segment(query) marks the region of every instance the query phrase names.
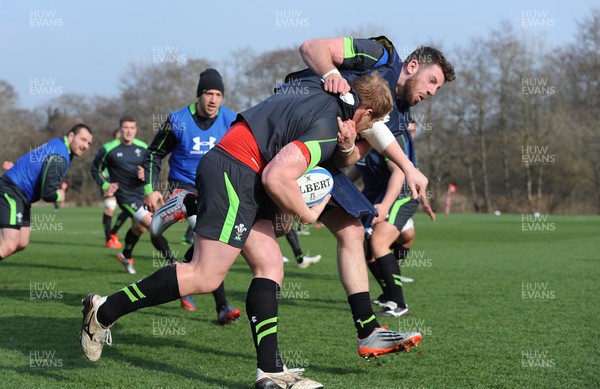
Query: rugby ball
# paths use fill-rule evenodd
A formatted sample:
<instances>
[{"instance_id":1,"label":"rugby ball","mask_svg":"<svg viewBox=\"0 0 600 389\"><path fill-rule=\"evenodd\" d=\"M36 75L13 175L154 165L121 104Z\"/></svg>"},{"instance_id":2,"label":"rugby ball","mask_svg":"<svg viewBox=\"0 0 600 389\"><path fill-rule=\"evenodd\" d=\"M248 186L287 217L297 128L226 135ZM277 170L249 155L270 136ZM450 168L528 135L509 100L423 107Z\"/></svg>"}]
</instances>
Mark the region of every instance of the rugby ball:
<instances>
[{"instance_id":1,"label":"rugby ball","mask_svg":"<svg viewBox=\"0 0 600 389\"><path fill-rule=\"evenodd\" d=\"M307 172L296 180L298 184L305 204L310 207L319 203L333 190L333 178L330 172L322 167L316 166L316 167Z\"/></svg>"}]
</instances>

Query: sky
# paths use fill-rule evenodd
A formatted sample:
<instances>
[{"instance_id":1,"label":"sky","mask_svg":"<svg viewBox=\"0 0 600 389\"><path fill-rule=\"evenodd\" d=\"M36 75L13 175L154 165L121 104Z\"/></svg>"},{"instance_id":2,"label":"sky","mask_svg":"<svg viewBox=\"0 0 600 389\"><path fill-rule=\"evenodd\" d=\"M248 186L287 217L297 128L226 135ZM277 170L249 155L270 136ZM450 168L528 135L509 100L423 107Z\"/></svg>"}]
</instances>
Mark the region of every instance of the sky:
<instances>
[{"instance_id":1,"label":"sky","mask_svg":"<svg viewBox=\"0 0 600 389\"><path fill-rule=\"evenodd\" d=\"M120 80L129 64L147 64L201 58L218 63L229 59L233 52L249 47L258 53L280 48L298 47L305 40L322 37L336 37L353 30L383 31L394 43L402 57L421 44L433 43L444 50L451 50L468 44L473 38L489 36L491 29L499 29L501 21L508 21L520 35L543 37L550 47L573 42L578 22L587 18L592 7L599 7L597 0L572 0L568 2L555 0L451 1L434 0L408 2L399 0L379 1L380 7L374 7L372 2L311 0L216 1L209 2L197 0L143 1L138 0L42 1L11 0L0 2L0 79L13 85L19 97L18 105L25 108L35 108L60 95L71 93L87 95L116 96L120 93Z\"/></svg>"}]
</instances>

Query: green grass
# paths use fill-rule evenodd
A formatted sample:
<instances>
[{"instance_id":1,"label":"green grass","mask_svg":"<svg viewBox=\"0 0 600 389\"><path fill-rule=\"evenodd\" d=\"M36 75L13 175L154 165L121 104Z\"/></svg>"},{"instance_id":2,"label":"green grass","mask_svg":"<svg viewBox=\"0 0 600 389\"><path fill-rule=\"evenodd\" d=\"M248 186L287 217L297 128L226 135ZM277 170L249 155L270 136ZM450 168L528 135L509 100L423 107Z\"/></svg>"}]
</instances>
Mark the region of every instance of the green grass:
<instances>
[{"instance_id":1,"label":"green grass","mask_svg":"<svg viewBox=\"0 0 600 389\"><path fill-rule=\"evenodd\" d=\"M421 214L416 219L418 238L403 273L416 281L405 285L405 295L412 315L399 319L387 318L379 321L397 330L418 329L425 335L419 347L401 355L389 355L367 362L357 356L354 328L346 298L337 276L334 241L328 230L311 228L311 236L300 237L304 250L324 255L320 263L304 271L287 263L284 290L294 291L280 302L279 347L291 366L307 368L305 374L331 388L502 388L599 387L600 357L599 353L600 217L553 216L533 223L535 231L525 231L521 215L440 215L434 224ZM41 230L33 232L30 248L0 263L0 388L80 388L84 387L129 388L247 388L253 385L255 370L254 348L246 318L227 327L217 326L212 296L195 297L200 310L192 313L181 310L176 302L139 311L120 319L113 329L113 347L105 347L103 358L95 364L86 360L79 349L80 299L90 292L110 294L157 269L148 235L141 238L135 252L137 276L128 276L114 258L115 250L103 248L100 208L61 209L56 215L50 208L34 208L33 213ZM230 302L244 311L244 300L251 276L245 263L238 258L225 281ZM181 258L186 248L178 243L185 225L177 225L166 233L176 254ZM291 255L288 244L282 239L283 254ZM373 298L380 293L373 281L370 288Z\"/></svg>"}]
</instances>

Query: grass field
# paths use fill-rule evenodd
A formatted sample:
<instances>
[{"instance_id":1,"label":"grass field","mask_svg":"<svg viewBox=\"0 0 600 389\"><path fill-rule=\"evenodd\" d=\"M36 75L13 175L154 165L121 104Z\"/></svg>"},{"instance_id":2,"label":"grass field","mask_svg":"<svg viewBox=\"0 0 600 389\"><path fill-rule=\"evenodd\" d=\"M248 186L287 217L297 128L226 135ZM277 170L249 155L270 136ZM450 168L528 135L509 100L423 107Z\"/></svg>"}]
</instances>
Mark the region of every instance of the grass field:
<instances>
[{"instance_id":1,"label":"grass field","mask_svg":"<svg viewBox=\"0 0 600 389\"><path fill-rule=\"evenodd\" d=\"M306 368L305 374L331 388L600 388L599 318L600 264L600 217L547 216L536 219L514 215L440 215L434 224L421 213L416 219L418 238L402 272L416 281L405 285L405 295L412 315L401 319L385 318L379 321L396 330L420 330L424 336L420 346L408 353L389 355L368 362L358 357L354 329L346 298L337 276L334 241L327 230L311 228L311 236L300 237L304 250L324 255L320 263L304 271L288 262L279 313L279 347L289 366ZM100 208L67 208L55 213L50 208L35 208L30 248L0 263L0 388L247 388L253 385L255 373L254 350L244 310L245 295L251 276L245 263L238 258L225 281L230 302L244 312L242 320L225 327L217 326L212 296L197 296L198 312L183 311L176 302L139 311L124 317L113 327L113 347L105 347L102 359L96 363L87 362L80 349L81 299L90 292L109 294L152 272L162 264L145 235L134 251L138 276L129 276L115 259L115 250L103 248ZM179 243L185 225L178 225L167 232L175 254L181 258L186 248ZM290 255L289 245L282 239L283 254ZM371 283L372 298L380 294L375 283Z\"/></svg>"}]
</instances>

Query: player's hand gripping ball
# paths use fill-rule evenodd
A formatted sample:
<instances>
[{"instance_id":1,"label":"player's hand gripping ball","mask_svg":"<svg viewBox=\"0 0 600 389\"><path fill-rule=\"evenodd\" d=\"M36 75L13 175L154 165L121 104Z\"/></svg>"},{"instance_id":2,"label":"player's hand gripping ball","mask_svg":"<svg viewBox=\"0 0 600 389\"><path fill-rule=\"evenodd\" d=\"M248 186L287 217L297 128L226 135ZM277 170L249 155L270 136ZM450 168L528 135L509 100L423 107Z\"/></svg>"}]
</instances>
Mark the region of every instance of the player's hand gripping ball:
<instances>
[{"instance_id":1,"label":"player's hand gripping ball","mask_svg":"<svg viewBox=\"0 0 600 389\"><path fill-rule=\"evenodd\" d=\"M323 168L318 166L317 166L312 169L297 179L304 202L310 207L319 203L333 190L333 178L330 172Z\"/></svg>"}]
</instances>

